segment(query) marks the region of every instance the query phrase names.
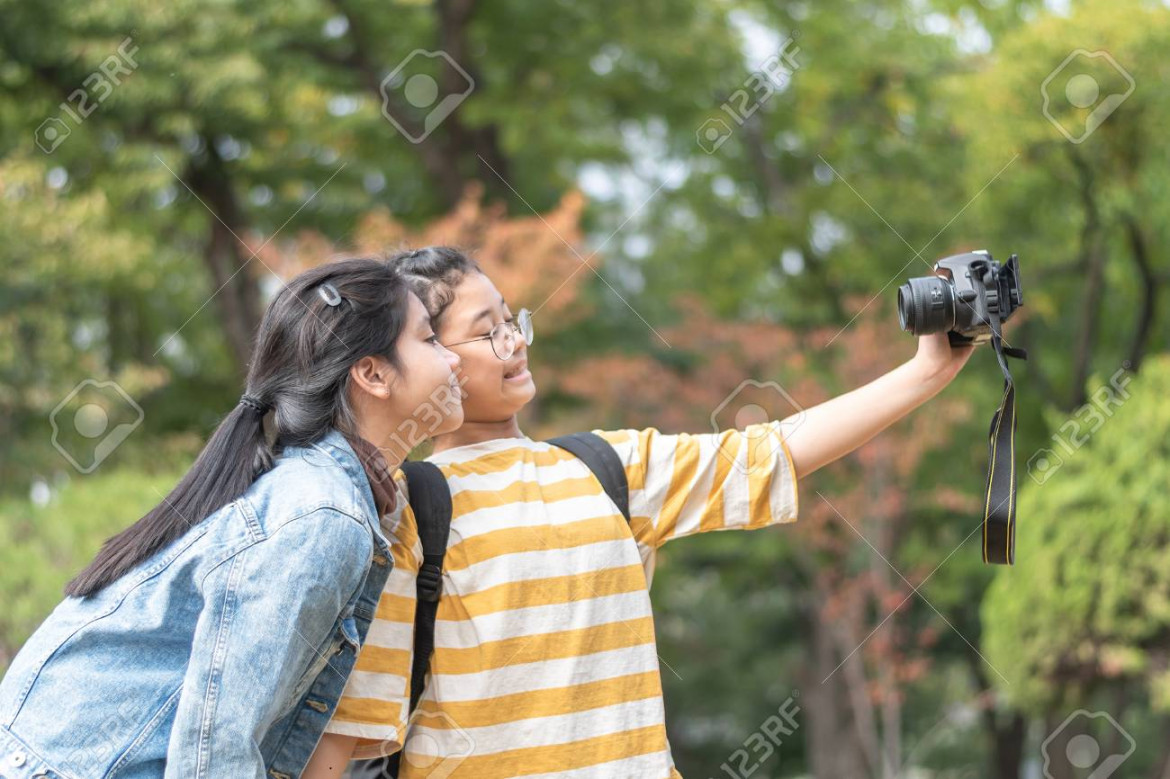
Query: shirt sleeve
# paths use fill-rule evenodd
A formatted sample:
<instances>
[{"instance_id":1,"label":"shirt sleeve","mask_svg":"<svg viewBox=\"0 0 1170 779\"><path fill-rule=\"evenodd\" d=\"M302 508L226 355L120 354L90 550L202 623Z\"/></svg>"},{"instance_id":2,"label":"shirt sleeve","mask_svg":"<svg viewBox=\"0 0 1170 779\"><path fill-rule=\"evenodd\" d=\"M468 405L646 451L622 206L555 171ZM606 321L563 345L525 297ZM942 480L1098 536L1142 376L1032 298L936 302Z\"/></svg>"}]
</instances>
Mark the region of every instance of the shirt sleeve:
<instances>
[{"instance_id":1,"label":"shirt sleeve","mask_svg":"<svg viewBox=\"0 0 1170 779\"><path fill-rule=\"evenodd\" d=\"M798 519L798 494L795 467L777 421L711 434L664 434L653 428L641 430L594 431L613 446L625 466L629 486L631 525L637 543L655 550L668 540L703 532L732 529L754 529Z\"/></svg>"},{"instance_id":2,"label":"shirt sleeve","mask_svg":"<svg viewBox=\"0 0 1170 779\"><path fill-rule=\"evenodd\" d=\"M325 732L358 737L353 759L368 759L392 754L402 748L408 716L416 604L416 580L422 555L414 516L408 505L404 474L400 471L395 474L397 497L395 510L382 518L382 528L391 549L392 565L365 642L361 648L336 710Z\"/></svg>"}]
</instances>

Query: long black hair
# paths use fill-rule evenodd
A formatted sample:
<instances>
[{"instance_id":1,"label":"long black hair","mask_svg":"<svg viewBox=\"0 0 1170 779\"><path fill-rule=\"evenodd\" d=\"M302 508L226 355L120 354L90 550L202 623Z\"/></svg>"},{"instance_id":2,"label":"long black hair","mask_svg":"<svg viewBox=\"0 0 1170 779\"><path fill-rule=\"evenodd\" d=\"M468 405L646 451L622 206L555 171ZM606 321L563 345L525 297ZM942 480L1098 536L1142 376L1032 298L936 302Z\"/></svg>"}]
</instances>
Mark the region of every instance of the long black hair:
<instances>
[{"instance_id":1,"label":"long black hair","mask_svg":"<svg viewBox=\"0 0 1170 779\"><path fill-rule=\"evenodd\" d=\"M444 312L455 299L455 289L467 274L484 272L477 263L460 250L446 246L431 246L411 251L403 251L390 257L389 261L405 278L414 293L420 298L431 317L432 325L437 332L440 328Z\"/></svg>"},{"instance_id":2,"label":"long black hair","mask_svg":"<svg viewBox=\"0 0 1170 779\"><path fill-rule=\"evenodd\" d=\"M286 445L310 445L333 428L352 434L356 423L348 400L349 368L365 356L382 356L401 371L395 344L405 325L409 287L388 259L354 258L324 264L297 275L271 300L258 330L246 383L247 402L241 402L223 419L190 469L165 499L130 527L107 540L92 562L65 587L66 595L82 597L98 592L189 530L195 524L242 495L257 478L272 467L275 454ZM264 418L271 409L271 436L265 433Z\"/></svg>"}]
</instances>

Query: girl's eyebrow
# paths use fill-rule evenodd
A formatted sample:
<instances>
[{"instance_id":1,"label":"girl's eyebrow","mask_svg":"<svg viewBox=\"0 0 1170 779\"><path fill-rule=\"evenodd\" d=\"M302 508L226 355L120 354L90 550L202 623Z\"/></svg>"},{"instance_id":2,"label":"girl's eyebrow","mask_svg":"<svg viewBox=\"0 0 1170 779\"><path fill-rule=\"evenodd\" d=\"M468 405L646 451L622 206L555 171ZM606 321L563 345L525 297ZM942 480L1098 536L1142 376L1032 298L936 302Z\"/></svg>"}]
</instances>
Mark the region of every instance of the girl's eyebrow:
<instances>
[{"instance_id":1,"label":"girl's eyebrow","mask_svg":"<svg viewBox=\"0 0 1170 779\"><path fill-rule=\"evenodd\" d=\"M479 312L470 322L470 326L474 326L481 319L485 317L489 317L493 314L493 309L489 307ZM507 308L507 303L501 295L500 302L500 306L505 309Z\"/></svg>"},{"instance_id":2,"label":"girl's eyebrow","mask_svg":"<svg viewBox=\"0 0 1170 779\"><path fill-rule=\"evenodd\" d=\"M490 317L493 311L489 308L490 309L485 309L480 312L471 320L470 325L473 326L485 317Z\"/></svg>"}]
</instances>

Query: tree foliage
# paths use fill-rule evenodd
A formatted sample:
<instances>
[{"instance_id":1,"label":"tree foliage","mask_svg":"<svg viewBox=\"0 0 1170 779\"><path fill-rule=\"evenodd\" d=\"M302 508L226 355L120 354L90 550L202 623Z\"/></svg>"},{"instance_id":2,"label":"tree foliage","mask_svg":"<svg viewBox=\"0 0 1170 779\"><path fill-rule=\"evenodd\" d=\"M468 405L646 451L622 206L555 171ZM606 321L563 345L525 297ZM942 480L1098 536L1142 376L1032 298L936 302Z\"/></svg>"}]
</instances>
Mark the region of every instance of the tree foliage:
<instances>
[{"instance_id":1,"label":"tree foliage","mask_svg":"<svg viewBox=\"0 0 1170 779\"><path fill-rule=\"evenodd\" d=\"M1053 708L1071 708L1101 692L1127 687L1142 703L1162 712L1170 709L1170 590L1167 584L1167 543L1170 538L1170 501L1165 486L1170 475L1170 446L1164 433L1170 421L1170 359L1162 355L1150 360L1138 377L1094 377L1087 391L1092 398L1090 411L1076 414L1049 452L1057 464L1041 484L1028 481L1020 497L1018 545L1022 552L1015 568L999 572L983 605L986 651L992 662L1010 670L1006 695L1028 709L1042 713ZM1060 429L1066 420L1054 413L1052 427Z\"/></svg>"},{"instance_id":2,"label":"tree foliage","mask_svg":"<svg viewBox=\"0 0 1170 779\"><path fill-rule=\"evenodd\" d=\"M329 0L147 3L140 0L0 0L0 534L7 612L0 619L0 655L11 655L102 537L136 517L180 470L237 395L262 305L290 274L335 255L441 242L471 249L514 303L537 311L533 370L541 395L522 421L532 436L618 424L701 431L742 381L775 382L804 407L859 385L911 355L914 339L896 330L894 287L946 254L978 248L1021 255L1025 306L1008 325L1007 339L1031 355L1015 368L1019 385L1020 563L1008 572L982 567L976 546L988 419L999 397L999 371L990 353L979 355L941 398L803 485L799 525L748 534L707 534L665 550L654 590L674 750L684 775L712 774L792 689L802 691L803 731L755 776L893 776L916 771L1017 777L1037 755L1037 729L1105 696L1124 705L1134 733L1160 725L1139 707L1167 708L1160 492L1167 460L1157 424L1165 385L1167 246L1166 65L1170 10L1153 2L743 0L621 3ZM53 410L83 380L114 381L144 410L143 424L92 474L77 473L51 444ZM447 52L475 84L468 97L418 144L403 135L422 127L383 82L418 50ZM1043 486L1030 483L1026 464L1123 364L1135 395ZM1095 70L1103 99L1135 86L1094 131L1074 144L1064 134L1092 110L1072 105L1061 67L1076 51L1105 52L1125 73ZM698 131L714 119L731 131L717 149L704 148ZM759 92L767 58L785 52L788 71ZM1155 774L1170 758L1151 754L1156 735L1142 743L1139 770ZM69 130L60 143L37 143L55 119ZM124 69L108 90L101 76L113 56Z\"/></svg>"}]
</instances>

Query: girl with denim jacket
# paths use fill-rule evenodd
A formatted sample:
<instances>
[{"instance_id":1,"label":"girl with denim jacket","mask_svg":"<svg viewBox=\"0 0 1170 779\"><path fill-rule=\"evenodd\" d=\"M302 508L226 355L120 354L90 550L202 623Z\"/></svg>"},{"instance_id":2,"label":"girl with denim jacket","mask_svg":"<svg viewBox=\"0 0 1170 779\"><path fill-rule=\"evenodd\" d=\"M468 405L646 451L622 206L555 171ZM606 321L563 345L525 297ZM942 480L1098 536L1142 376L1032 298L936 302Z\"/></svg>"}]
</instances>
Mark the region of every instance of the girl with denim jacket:
<instances>
[{"instance_id":1,"label":"girl with denim jacket","mask_svg":"<svg viewBox=\"0 0 1170 779\"><path fill-rule=\"evenodd\" d=\"M386 448L454 429L462 422L460 395L452 377L460 359L438 344L425 308L387 260L349 259L320 266L298 275L274 297L260 325L244 394L176 487L142 519L107 541L90 565L68 584L64 599L23 646L0 682L0 777L7 779L289 779L300 775L337 702L366 633L392 563L379 520L402 498L389 475L402 457ZM412 420L423 407L432 421L429 431Z\"/></svg>"}]
</instances>

